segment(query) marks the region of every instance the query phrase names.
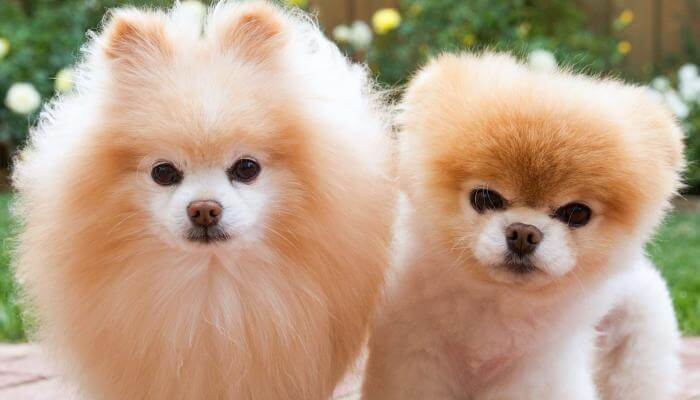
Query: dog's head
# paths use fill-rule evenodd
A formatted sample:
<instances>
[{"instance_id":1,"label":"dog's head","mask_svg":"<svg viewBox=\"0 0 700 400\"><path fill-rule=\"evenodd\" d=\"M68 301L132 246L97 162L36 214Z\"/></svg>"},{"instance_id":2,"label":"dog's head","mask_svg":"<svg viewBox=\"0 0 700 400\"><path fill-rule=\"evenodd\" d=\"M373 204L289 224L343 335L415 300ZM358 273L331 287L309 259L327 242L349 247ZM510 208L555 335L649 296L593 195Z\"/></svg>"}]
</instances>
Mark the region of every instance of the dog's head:
<instances>
[{"instance_id":1,"label":"dog's head","mask_svg":"<svg viewBox=\"0 0 700 400\"><path fill-rule=\"evenodd\" d=\"M307 177L304 162L304 123L292 102L293 90L281 77L282 54L288 34L285 18L275 9L261 2L222 10L213 16L203 37L179 33L170 15L132 10L117 10L105 30L103 48L109 92L113 94L107 102L106 128L111 145L119 147L122 175L118 178L131 187L135 201L141 204L145 213L143 226L157 236L180 245L212 246L230 241L245 242L259 238L274 216L293 211L298 201L298 191Z\"/></svg>"},{"instance_id":2,"label":"dog's head","mask_svg":"<svg viewBox=\"0 0 700 400\"><path fill-rule=\"evenodd\" d=\"M378 179L386 167L384 124L366 92L365 70L349 65L337 49L307 22L279 8L261 1L221 5L211 10L202 33L200 25L177 19L177 13L123 9L114 12L90 49L78 88L79 96L58 104L64 110L91 110L85 121L76 121L87 134L66 137L77 142L64 146L79 157L72 158L70 173L78 171L70 192L81 202L111 210L102 222L113 235L152 239L186 250L216 249L222 246L243 246L265 238L294 247L294 239L308 234L317 215L329 211L325 204L366 176L370 180ZM19 182L50 174L45 168L50 150L16 174L18 186L32 186ZM353 215L352 210L345 210L343 215Z\"/></svg>"},{"instance_id":3,"label":"dog's head","mask_svg":"<svg viewBox=\"0 0 700 400\"><path fill-rule=\"evenodd\" d=\"M660 220L671 196L680 185L679 173L683 165L681 132L668 112L648 98L643 90L608 81L598 81L561 72L548 74L533 72L507 56L485 55L481 56L445 56L428 65L415 79L408 91L401 118L403 126L401 164L403 183L426 229L440 245L473 274L488 281L537 287L572 276L583 281L602 267L618 249L641 246Z\"/></svg>"}]
</instances>

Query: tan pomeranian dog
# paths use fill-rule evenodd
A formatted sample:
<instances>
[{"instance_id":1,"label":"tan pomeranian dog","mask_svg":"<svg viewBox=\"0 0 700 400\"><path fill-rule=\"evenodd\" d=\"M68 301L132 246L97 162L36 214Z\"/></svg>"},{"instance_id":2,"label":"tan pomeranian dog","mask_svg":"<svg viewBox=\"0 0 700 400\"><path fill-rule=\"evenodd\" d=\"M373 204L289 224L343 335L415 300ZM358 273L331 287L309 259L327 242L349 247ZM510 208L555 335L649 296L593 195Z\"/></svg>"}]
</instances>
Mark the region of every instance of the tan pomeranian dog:
<instances>
[{"instance_id":1,"label":"tan pomeranian dog","mask_svg":"<svg viewBox=\"0 0 700 400\"><path fill-rule=\"evenodd\" d=\"M103 32L88 44L76 91L50 104L17 162L14 180L19 194L17 211L23 222L17 261L18 273L38 311L41 338L53 349L89 399L326 399L361 348L373 305L383 280L392 216L392 183L386 178L389 156L386 125L363 68L351 65L310 21L264 2L220 4L211 10L202 33L200 25L171 13L125 9L113 12Z\"/></svg>"},{"instance_id":2,"label":"tan pomeranian dog","mask_svg":"<svg viewBox=\"0 0 700 400\"><path fill-rule=\"evenodd\" d=\"M679 171L683 169L682 134L673 117L640 88L558 72L533 72L507 55L442 56L423 69L410 84L401 113L400 181L406 196L401 198L396 236L395 273L390 280L386 300L371 335L364 398L369 400L450 399L486 400L670 399L677 384L679 335L666 285L645 255L643 247L664 214L680 183Z\"/></svg>"}]
</instances>

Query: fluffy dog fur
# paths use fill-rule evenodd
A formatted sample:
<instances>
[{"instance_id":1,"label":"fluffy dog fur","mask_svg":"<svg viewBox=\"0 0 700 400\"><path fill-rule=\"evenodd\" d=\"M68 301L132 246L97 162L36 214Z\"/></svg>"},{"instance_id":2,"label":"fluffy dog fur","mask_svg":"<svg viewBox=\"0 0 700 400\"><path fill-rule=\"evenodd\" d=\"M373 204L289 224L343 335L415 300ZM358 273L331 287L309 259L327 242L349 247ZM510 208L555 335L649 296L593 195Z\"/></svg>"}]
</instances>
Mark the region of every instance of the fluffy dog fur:
<instances>
[{"instance_id":1,"label":"fluffy dog fur","mask_svg":"<svg viewBox=\"0 0 700 400\"><path fill-rule=\"evenodd\" d=\"M388 162L386 127L363 69L349 64L337 49L304 17L261 2L217 5L211 12L204 27L171 13L125 9L113 12L103 32L88 44L76 92L49 105L16 165L17 211L24 223L19 244L17 270L39 314L41 338L60 353L56 354L89 399L326 399L362 346L371 310L382 283L390 237L392 189L385 174ZM231 239L203 244L187 240L189 201L216 200L224 207L220 226ZM225 172L242 156L255 158L261 165L260 175L251 183L231 181ZM158 186L151 177L151 167L166 160L182 171L183 181L173 186Z\"/></svg>"},{"instance_id":2,"label":"fluffy dog fur","mask_svg":"<svg viewBox=\"0 0 700 400\"><path fill-rule=\"evenodd\" d=\"M416 399L669 399L677 385L679 334L665 283L643 253L643 246L662 217L680 184L679 171L683 169L682 134L672 116L639 88L559 72L538 74L505 55L443 56L426 66L409 85L401 116L400 178L403 191L395 240L395 272L371 335L364 398L369 400ZM509 267L505 231L510 224L519 222L538 227L544 237L528 259L535 270L516 271ZM593 210L589 224L575 228L555 218L557 208L574 201L584 203ZM477 212L470 202L470 193L475 187L499 192L505 200L503 209Z\"/></svg>"}]
</instances>

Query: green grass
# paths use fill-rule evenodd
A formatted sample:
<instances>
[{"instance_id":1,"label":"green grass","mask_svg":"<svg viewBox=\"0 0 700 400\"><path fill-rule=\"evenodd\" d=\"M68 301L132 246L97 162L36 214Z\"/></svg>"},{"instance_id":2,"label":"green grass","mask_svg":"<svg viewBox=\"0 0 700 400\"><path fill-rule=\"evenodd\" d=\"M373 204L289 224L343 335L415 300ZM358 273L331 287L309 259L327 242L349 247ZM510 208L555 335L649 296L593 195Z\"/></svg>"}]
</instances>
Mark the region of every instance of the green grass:
<instances>
[{"instance_id":1,"label":"green grass","mask_svg":"<svg viewBox=\"0 0 700 400\"><path fill-rule=\"evenodd\" d=\"M692 213L686 212L671 215L659 232L655 241L648 246L648 252L669 284L681 330L687 335L700 335L700 213Z\"/></svg>"},{"instance_id":2,"label":"green grass","mask_svg":"<svg viewBox=\"0 0 700 400\"><path fill-rule=\"evenodd\" d=\"M11 219L9 211L9 205L12 197L6 193L0 194L0 341L22 341L25 337L25 333L19 307L16 300L16 285L10 265L10 257L12 230L13 225Z\"/></svg>"},{"instance_id":3,"label":"green grass","mask_svg":"<svg viewBox=\"0 0 700 400\"><path fill-rule=\"evenodd\" d=\"M660 268L670 287L681 328L686 335L700 335L700 213L686 213L671 214L654 242L649 245L648 250L653 260ZM26 337L16 297L16 287L10 265L10 243L13 227L8 208L11 198L9 194L0 194L0 341L22 341Z\"/></svg>"}]
</instances>

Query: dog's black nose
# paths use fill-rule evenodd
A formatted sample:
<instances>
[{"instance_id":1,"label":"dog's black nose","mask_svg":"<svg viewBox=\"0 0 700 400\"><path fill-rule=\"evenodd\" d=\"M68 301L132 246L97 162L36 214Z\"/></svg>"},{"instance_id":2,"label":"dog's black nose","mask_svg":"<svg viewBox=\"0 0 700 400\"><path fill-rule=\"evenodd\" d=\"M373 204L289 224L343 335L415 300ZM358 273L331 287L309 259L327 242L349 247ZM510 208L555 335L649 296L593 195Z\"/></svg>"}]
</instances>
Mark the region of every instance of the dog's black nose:
<instances>
[{"instance_id":1,"label":"dog's black nose","mask_svg":"<svg viewBox=\"0 0 700 400\"><path fill-rule=\"evenodd\" d=\"M222 206L218 202L211 200L203 200L199 201L195 201L190 203L187 208L187 213L190 220L195 226L207 227L216 225L220 220L222 212Z\"/></svg>"},{"instance_id":2,"label":"dog's black nose","mask_svg":"<svg viewBox=\"0 0 700 400\"><path fill-rule=\"evenodd\" d=\"M511 251L520 256L531 254L542 240L543 236L542 232L536 226L519 223L514 223L506 228L505 234L508 247Z\"/></svg>"}]
</instances>

